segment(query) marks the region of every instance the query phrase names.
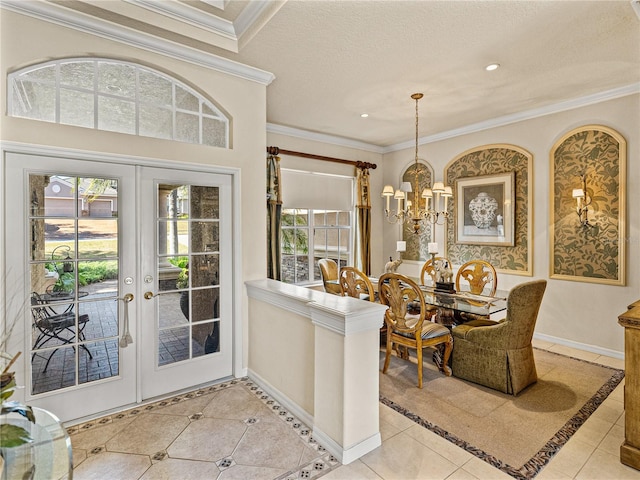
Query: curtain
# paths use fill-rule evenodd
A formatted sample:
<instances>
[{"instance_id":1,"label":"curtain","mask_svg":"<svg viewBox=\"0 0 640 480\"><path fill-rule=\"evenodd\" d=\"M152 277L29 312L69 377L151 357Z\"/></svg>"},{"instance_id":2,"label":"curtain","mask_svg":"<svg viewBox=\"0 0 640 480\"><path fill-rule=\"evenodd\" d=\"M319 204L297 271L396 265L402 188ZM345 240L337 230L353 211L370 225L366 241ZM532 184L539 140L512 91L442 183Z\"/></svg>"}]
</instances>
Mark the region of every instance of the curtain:
<instances>
[{"instance_id":1,"label":"curtain","mask_svg":"<svg viewBox=\"0 0 640 480\"><path fill-rule=\"evenodd\" d=\"M281 225L282 203L280 164L280 157L273 155L268 155L267 160L267 263L267 277L276 280L281 280L281 266L280 262L281 250Z\"/></svg>"},{"instance_id":2,"label":"curtain","mask_svg":"<svg viewBox=\"0 0 640 480\"><path fill-rule=\"evenodd\" d=\"M369 170L366 168L356 167L357 189L357 202L356 207L357 215L356 246L356 260L359 269L367 275L371 275L371 253L370 249L371 229L371 212L369 180Z\"/></svg>"}]
</instances>

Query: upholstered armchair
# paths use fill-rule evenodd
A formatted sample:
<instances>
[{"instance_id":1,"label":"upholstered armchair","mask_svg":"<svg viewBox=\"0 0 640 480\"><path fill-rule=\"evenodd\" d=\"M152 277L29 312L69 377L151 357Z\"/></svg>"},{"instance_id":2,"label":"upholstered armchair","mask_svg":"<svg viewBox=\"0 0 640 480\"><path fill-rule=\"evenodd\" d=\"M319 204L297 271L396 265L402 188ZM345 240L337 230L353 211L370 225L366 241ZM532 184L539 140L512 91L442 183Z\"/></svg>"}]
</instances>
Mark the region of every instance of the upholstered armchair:
<instances>
[{"instance_id":1,"label":"upholstered armchair","mask_svg":"<svg viewBox=\"0 0 640 480\"><path fill-rule=\"evenodd\" d=\"M339 281L339 271L337 263L331 259L325 258L319 260L318 263L325 291L325 292L336 295L342 295L342 290Z\"/></svg>"},{"instance_id":2,"label":"upholstered armchair","mask_svg":"<svg viewBox=\"0 0 640 480\"><path fill-rule=\"evenodd\" d=\"M452 357L452 370L454 376L510 394L516 395L526 387L538 380L531 343L538 313L546 286L546 280L537 280L519 284L510 291L507 301L506 317L498 323L488 320L478 320L456 326L452 330L454 345Z\"/></svg>"}]
</instances>

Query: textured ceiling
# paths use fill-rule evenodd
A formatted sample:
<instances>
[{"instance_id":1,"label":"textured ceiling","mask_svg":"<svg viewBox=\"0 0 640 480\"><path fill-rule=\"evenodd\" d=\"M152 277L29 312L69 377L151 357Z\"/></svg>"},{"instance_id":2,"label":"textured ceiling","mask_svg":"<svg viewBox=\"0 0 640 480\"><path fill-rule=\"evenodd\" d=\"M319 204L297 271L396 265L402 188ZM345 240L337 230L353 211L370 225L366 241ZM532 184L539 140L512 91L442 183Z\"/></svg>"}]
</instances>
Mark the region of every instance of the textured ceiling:
<instances>
[{"instance_id":1,"label":"textured ceiling","mask_svg":"<svg viewBox=\"0 0 640 480\"><path fill-rule=\"evenodd\" d=\"M425 96L420 102L420 137L435 135L531 110L541 111L553 105L640 84L640 19L629 0L498 1L306 0L273 1L205 0L93 0L85 1L53 0L46 5L73 10L199 50L272 72L276 78L267 88L267 120L272 126L287 127L352 139L382 148L413 140L415 104L410 94L421 91ZM502 64L495 72L486 72L483 67L493 61ZM365 120L359 116L364 111L370 115Z\"/></svg>"}]
</instances>

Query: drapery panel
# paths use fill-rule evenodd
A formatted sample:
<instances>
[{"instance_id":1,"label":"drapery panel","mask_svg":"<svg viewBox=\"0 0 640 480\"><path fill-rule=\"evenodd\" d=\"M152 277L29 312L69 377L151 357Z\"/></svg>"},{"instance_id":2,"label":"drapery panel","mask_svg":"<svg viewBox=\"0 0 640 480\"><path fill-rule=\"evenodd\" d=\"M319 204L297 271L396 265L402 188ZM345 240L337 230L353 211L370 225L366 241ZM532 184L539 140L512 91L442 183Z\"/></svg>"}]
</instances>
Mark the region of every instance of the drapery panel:
<instances>
[{"instance_id":1,"label":"drapery panel","mask_svg":"<svg viewBox=\"0 0 640 480\"><path fill-rule=\"evenodd\" d=\"M268 155L267 160L267 263L267 277L276 280L281 280L281 266L280 262L281 250L281 226L282 204L281 178L280 167L280 157L273 155Z\"/></svg>"},{"instance_id":2,"label":"drapery panel","mask_svg":"<svg viewBox=\"0 0 640 480\"><path fill-rule=\"evenodd\" d=\"M370 197L369 170L365 168L356 168L357 190L357 202L356 206L357 218L356 241L356 260L359 269L367 275L371 275L371 253L370 249L371 231L371 208Z\"/></svg>"}]
</instances>

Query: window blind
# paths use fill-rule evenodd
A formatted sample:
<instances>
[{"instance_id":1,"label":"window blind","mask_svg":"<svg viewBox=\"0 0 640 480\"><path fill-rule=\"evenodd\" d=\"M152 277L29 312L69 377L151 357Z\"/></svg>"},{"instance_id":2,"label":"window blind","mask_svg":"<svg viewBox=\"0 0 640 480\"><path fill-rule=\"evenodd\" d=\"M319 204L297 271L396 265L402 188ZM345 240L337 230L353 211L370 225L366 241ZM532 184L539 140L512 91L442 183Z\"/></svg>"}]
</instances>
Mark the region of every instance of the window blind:
<instances>
[{"instance_id":1,"label":"window blind","mask_svg":"<svg viewBox=\"0 0 640 480\"><path fill-rule=\"evenodd\" d=\"M284 208L302 208L318 210L329 210L352 211L354 204L354 177L343 176L293 170L281 169L283 204Z\"/></svg>"}]
</instances>

